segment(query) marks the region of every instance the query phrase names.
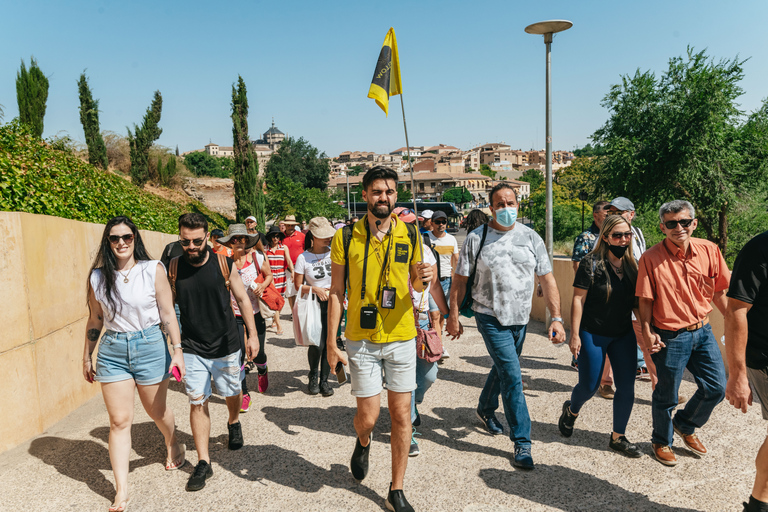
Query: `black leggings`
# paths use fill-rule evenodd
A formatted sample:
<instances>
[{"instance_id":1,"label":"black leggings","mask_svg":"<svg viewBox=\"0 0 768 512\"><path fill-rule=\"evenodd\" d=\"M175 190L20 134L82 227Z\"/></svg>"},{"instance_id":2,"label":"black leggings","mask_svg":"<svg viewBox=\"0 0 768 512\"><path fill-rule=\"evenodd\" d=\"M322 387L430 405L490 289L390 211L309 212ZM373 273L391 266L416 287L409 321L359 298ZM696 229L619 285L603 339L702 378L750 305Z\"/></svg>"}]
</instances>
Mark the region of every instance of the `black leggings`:
<instances>
[{"instance_id":1,"label":"black leggings","mask_svg":"<svg viewBox=\"0 0 768 512\"><path fill-rule=\"evenodd\" d=\"M327 381L330 371L330 367L327 358L327 347L326 340L328 331L327 308L327 301L318 301L320 306L322 326L321 339L321 346L310 345L308 349L308 361L311 372L316 372L320 365L320 381Z\"/></svg>"},{"instance_id":2,"label":"black leggings","mask_svg":"<svg viewBox=\"0 0 768 512\"><path fill-rule=\"evenodd\" d=\"M266 324L260 313L256 313L254 316L254 321L256 326L257 334L259 341L259 353L253 361L257 364L262 365L266 364L267 358L265 351ZM236 316L237 325L241 348L241 362L245 362L245 324L241 316ZM248 394L246 378L243 378L242 383L242 390L243 394Z\"/></svg>"}]
</instances>

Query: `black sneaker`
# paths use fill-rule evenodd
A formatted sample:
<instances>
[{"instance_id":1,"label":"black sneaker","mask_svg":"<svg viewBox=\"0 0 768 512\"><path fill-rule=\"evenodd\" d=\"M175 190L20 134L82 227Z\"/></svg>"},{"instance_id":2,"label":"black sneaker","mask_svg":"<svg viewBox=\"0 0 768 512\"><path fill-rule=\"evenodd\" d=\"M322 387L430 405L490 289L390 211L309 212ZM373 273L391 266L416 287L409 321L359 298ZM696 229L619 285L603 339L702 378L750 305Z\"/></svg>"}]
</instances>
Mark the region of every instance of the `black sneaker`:
<instances>
[{"instance_id":1,"label":"black sneaker","mask_svg":"<svg viewBox=\"0 0 768 512\"><path fill-rule=\"evenodd\" d=\"M359 481L363 480L367 475L369 468L369 455L372 442L372 434L370 437L368 446L364 447L360 444L359 438L357 438L355 447L350 464L350 469L355 479Z\"/></svg>"},{"instance_id":2,"label":"black sneaker","mask_svg":"<svg viewBox=\"0 0 768 512\"><path fill-rule=\"evenodd\" d=\"M495 414L484 416L478 408L476 411L476 415L481 421L488 432L493 435L498 435L503 434L504 430L503 427L496 418Z\"/></svg>"},{"instance_id":3,"label":"black sneaker","mask_svg":"<svg viewBox=\"0 0 768 512\"><path fill-rule=\"evenodd\" d=\"M321 394L325 397L329 397L333 395L334 391L331 387L327 381L321 381L319 385L319 390Z\"/></svg>"},{"instance_id":4,"label":"black sneaker","mask_svg":"<svg viewBox=\"0 0 768 512\"><path fill-rule=\"evenodd\" d=\"M570 410L571 401L569 400L564 402L562 409L562 413L559 419L558 427L562 435L566 437L570 437L573 433L574 423L577 417Z\"/></svg>"},{"instance_id":5,"label":"black sneaker","mask_svg":"<svg viewBox=\"0 0 768 512\"><path fill-rule=\"evenodd\" d=\"M418 411L418 410L417 406L414 406L416 414L416 415L415 419L412 422L412 426L417 427L421 425L421 419L420 414Z\"/></svg>"},{"instance_id":6,"label":"black sneaker","mask_svg":"<svg viewBox=\"0 0 768 512\"><path fill-rule=\"evenodd\" d=\"M316 371L312 371L309 373L308 384L308 393L311 395L317 395L320 391L318 379L318 375Z\"/></svg>"},{"instance_id":7,"label":"black sneaker","mask_svg":"<svg viewBox=\"0 0 768 512\"><path fill-rule=\"evenodd\" d=\"M402 490L392 490L391 488L392 484L390 482L390 489L385 504L387 509L393 512L415 512L413 508L406 499Z\"/></svg>"},{"instance_id":8,"label":"black sneaker","mask_svg":"<svg viewBox=\"0 0 768 512\"><path fill-rule=\"evenodd\" d=\"M234 424L228 424L229 437L228 444L228 448L231 450L237 450L241 448L244 444L242 432L241 424L238 420L238 422Z\"/></svg>"},{"instance_id":9,"label":"black sneaker","mask_svg":"<svg viewBox=\"0 0 768 512\"><path fill-rule=\"evenodd\" d=\"M638 458L642 456L642 454L638 447L634 444L629 442L626 437L622 435L618 439L614 440L612 436L609 443L609 447L614 450L623 454L631 458Z\"/></svg>"},{"instance_id":10,"label":"black sneaker","mask_svg":"<svg viewBox=\"0 0 768 512\"><path fill-rule=\"evenodd\" d=\"M531 447L527 445L515 447L514 456L512 463L515 467L522 469L530 470L534 469L534 465L531 453Z\"/></svg>"},{"instance_id":11,"label":"black sneaker","mask_svg":"<svg viewBox=\"0 0 768 512\"><path fill-rule=\"evenodd\" d=\"M213 476L212 466L207 462L201 459L195 467L186 485L186 490L191 492L200 490L204 488L206 484L206 480Z\"/></svg>"}]
</instances>

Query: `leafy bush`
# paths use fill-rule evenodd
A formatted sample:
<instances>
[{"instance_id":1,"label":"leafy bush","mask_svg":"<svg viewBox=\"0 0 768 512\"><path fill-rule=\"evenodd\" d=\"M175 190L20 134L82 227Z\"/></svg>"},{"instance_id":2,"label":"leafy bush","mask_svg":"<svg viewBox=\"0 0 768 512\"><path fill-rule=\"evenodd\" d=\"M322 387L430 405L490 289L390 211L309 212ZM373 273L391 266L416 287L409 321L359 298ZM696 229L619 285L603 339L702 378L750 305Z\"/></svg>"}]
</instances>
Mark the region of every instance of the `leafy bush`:
<instances>
[{"instance_id":1,"label":"leafy bush","mask_svg":"<svg viewBox=\"0 0 768 512\"><path fill-rule=\"evenodd\" d=\"M122 177L98 169L69 153L56 150L40 140L34 138L26 128L15 121L0 127L0 210L50 215L86 222L105 223L114 216L125 215L131 218L139 228L169 233L176 233L178 218L181 214L194 211L206 216L212 229L216 227L225 229L229 222L226 218L205 208L201 203L191 200L186 204L179 204L140 190Z\"/></svg>"},{"instance_id":2,"label":"leafy bush","mask_svg":"<svg viewBox=\"0 0 768 512\"><path fill-rule=\"evenodd\" d=\"M184 158L184 164L189 171L196 176L208 176L222 178L231 178L234 170L234 160L226 157L218 157L210 155L204 152L195 152L187 154Z\"/></svg>"}]
</instances>

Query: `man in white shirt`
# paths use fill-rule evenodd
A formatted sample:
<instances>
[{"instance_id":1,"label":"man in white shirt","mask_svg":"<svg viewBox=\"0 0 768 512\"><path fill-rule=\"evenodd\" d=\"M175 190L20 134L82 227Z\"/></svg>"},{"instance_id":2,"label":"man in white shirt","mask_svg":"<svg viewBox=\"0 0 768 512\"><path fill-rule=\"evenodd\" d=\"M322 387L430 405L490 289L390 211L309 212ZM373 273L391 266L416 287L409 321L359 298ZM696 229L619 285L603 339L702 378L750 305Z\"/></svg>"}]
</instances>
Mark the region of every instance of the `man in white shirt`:
<instances>
[{"instance_id":1,"label":"man in white shirt","mask_svg":"<svg viewBox=\"0 0 768 512\"><path fill-rule=\"evenodd\" d=\"M445 297L449 297L452 279L452 274L458 260L459 250L456 238L446 232L447 224L447 215L441 211L436 211L432 217L432 230L428 234L431 243L439 257L439 271L440 283L444 293ZM444 317L440 312L435 302L430 295L430 314L434 326L438 327L437 332L442 337L444 325ZM444 358L449 357L447 350L444 350Z\"/></svg>"}]
</instances>

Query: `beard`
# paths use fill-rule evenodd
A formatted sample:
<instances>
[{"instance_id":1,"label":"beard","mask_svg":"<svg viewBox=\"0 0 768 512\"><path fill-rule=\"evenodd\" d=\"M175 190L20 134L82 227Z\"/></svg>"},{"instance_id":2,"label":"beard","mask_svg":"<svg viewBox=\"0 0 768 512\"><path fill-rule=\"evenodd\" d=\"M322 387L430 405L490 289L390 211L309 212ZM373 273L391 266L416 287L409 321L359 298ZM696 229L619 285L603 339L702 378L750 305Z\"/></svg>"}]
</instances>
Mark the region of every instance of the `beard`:
<instances>
[{"instance_id":1,"label":"beard","mask_svg":"<svg viewBox=\"0 0 768 512\"><path fill-rule=\"evenodd\" d=\"M198 250L197 254L193 255L189 253L189 252L185 250L183 255L184 255L185 260L189 263L193 265L197 265L203 262L206 256L207 252L205 247L203 247Z\"/></svg>"},{"instance_id":2,"label":"beard","mask_svg":"<svg viewBox=\"0 0 768 512\"><path fill-rule=\"evenodd\" d=\"M389 217L393 209L390 203L376 203L374 204L369 204L368 209L376 218L380 219L384 219Z\"/></svg>"}]
</instances>

